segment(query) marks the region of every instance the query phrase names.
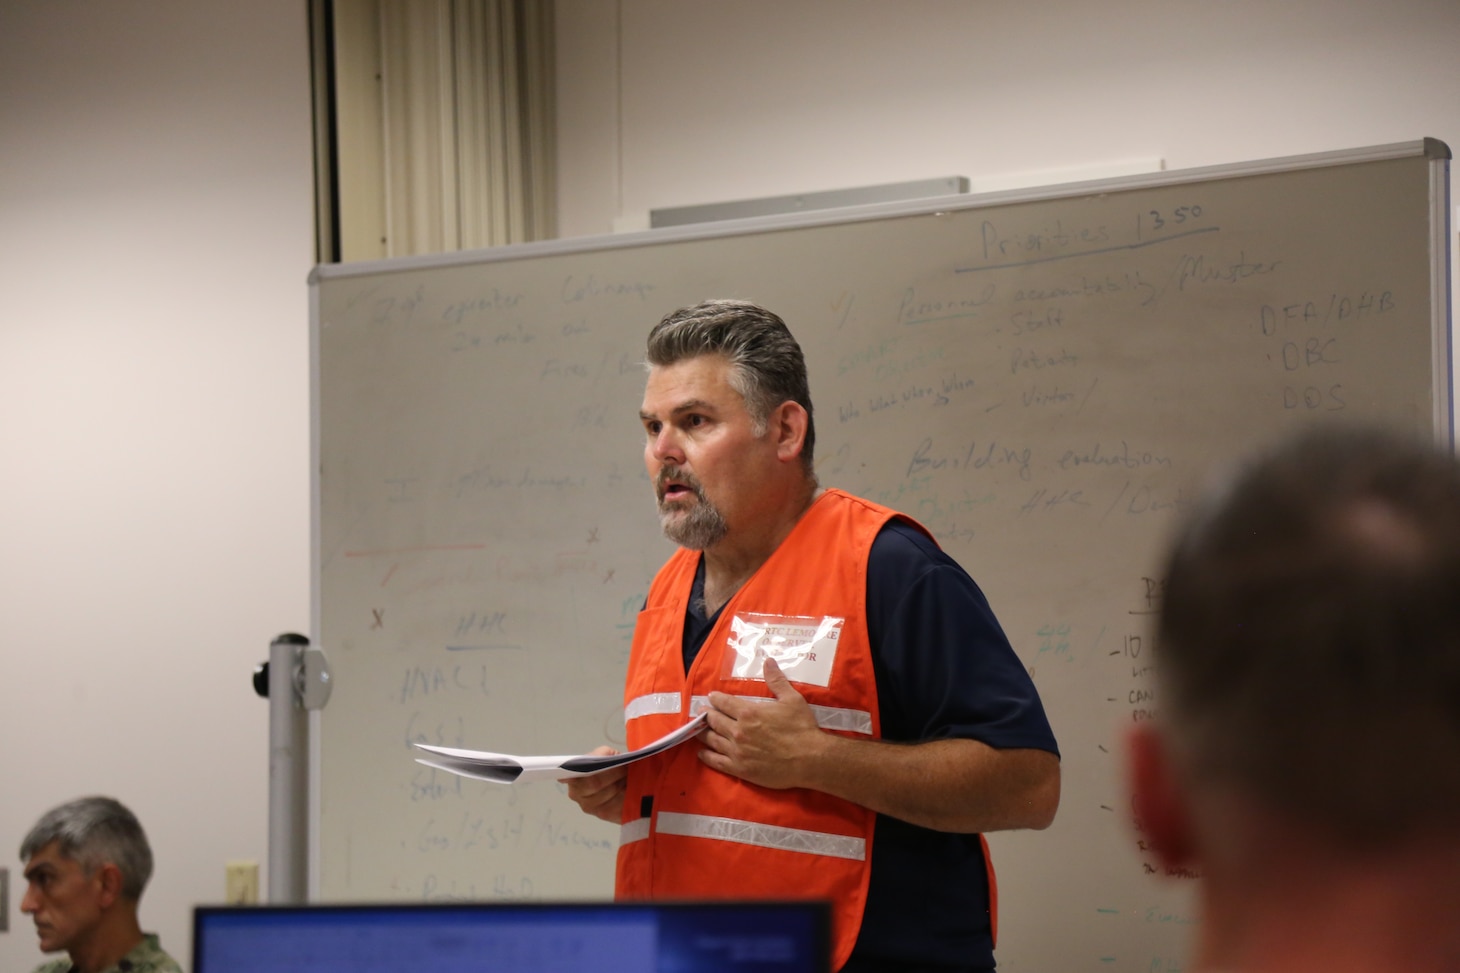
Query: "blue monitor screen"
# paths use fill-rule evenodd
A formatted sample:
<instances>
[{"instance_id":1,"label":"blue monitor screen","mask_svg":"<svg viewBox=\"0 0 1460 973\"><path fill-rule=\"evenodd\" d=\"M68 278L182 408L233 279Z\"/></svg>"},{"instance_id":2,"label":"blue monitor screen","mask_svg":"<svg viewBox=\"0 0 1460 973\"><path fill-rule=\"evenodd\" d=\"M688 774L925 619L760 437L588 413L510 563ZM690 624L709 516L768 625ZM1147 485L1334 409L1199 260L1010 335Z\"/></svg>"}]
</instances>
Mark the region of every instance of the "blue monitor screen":
<instances>
[{"instance_id":1,"label":"blue monitor screen","mask_svg":"<svg viewBox=\"0 0 1460 973\"><path fill-rule=\"evenodd\" d=\"M215 907L197 907L194 918L193 973L399 973L416 970L441 973L825 973L829 968L829 905L819 902L433 904Z\"/></svg>"}]
</instances>

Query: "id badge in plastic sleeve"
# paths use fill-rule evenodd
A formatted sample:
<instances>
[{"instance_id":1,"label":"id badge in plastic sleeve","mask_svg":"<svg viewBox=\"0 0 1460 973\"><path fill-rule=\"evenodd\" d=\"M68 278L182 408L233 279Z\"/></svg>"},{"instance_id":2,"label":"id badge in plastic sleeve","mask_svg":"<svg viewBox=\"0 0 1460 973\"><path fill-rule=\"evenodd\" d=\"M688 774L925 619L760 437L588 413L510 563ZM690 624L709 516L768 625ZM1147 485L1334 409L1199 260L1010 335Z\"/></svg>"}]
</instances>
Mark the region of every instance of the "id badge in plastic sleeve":
<instances>
[{"instance_id":1,"label":"id badge in plastic sleeve","mask_svg":"<svg viewBox=\"0 0 1460 973\"><path fill-rule=\"evenodd\" d=\"M823 687L829 685L844 618L834 617L784 616L750 613L736 613L731 619L726 654L726 677L764 681L764 659L773 658L790 681Z\"/></svg>"}]
</instances>

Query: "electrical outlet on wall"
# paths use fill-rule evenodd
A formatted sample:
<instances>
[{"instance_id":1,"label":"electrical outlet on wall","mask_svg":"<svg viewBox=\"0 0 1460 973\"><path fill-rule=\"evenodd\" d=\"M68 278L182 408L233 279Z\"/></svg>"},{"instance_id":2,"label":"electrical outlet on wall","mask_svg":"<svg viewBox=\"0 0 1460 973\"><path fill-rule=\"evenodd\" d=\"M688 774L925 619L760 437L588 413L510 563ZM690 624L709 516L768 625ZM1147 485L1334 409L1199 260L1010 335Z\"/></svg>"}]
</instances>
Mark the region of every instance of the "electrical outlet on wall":
<instances>
[{"instance_id":1,"label":"electrical outlet on wall","mask_svg":"<svg viewBox=\"0 0 1460 973\"><path fill-rule=\"evenodd\" d=\"M253 861L229 861L225 867L225 902L230 905L249 905L258 903L258 863Z\"/></svg>"}]
</instances>

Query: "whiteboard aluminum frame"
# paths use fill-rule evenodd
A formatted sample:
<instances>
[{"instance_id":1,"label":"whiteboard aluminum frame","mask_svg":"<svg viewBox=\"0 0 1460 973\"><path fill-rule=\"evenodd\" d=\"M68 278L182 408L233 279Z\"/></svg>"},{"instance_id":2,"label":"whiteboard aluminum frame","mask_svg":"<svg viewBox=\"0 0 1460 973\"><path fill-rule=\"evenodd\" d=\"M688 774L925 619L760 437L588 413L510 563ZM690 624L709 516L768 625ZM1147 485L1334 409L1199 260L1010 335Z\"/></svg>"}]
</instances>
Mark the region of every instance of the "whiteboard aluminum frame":
<instances>
[{"instance_id":1,"label":"whiteboard aluminum frame","mask_svg":"<svg viewBox=\"0 0 1460 973\"><path fill-rule=\"evenodd\" d=\"M1447 175L1451 151L1441 140L1425 138L1414 141L1261 160L984 193L962 194L916 200L868 204L788 214L722 220L718 222L516 244L498 247L315 266L308 283L383 273L448 267L707 239L856 222L988 208L1010 204L1096 195L1205 181L1424 156L1432 159L1432 182ZM1448 198L1448 182L1438 182L1439 195ZM1437 203L1436 190L1432 188L1431 207Z\"/></svg>"}]
</instances>

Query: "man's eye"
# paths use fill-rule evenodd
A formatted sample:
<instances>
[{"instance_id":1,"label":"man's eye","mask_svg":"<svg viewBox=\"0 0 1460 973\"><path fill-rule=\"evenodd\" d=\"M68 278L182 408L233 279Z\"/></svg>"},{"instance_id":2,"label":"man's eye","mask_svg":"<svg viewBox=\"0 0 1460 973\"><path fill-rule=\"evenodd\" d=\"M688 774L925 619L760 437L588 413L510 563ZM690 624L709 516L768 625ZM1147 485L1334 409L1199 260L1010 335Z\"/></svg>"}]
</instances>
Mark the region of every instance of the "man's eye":
<instances>
[{"instance_id":1,"label":"man's eye","mask_svg":"<svg viewBox=\"0 0 1460 973\"><path fill-rule=\"evenodd\" d=\"M692 427L703 425L707 420L704 416L698 415L692 415L688 417L688 424Z\"/></svg>"}]
</instances>

